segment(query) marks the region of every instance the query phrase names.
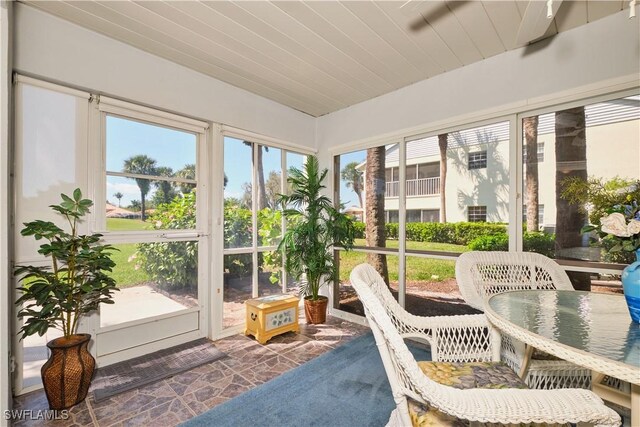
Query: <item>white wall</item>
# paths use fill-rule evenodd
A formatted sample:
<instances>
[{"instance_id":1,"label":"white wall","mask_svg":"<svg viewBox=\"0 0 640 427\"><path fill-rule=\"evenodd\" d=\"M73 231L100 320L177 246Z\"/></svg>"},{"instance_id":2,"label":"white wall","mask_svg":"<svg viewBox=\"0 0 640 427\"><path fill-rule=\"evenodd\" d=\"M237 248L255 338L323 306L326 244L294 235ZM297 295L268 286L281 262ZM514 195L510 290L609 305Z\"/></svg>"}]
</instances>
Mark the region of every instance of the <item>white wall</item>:
<instances>
[{"instance_id":1,"label":"white wall","mask_svg":"<svg viewBox=\"0 0 640 427\"><path fill-rule=\"evenodd\" d=\"M553 38L544 40L530 47L512 51L448 72L379 97L321 117L317 121L317 146L328 165L329 159L326 150L353 142L410 129L454 121L461 116L479 115L490 110L508 112L527 109L531 103L539 102L541 97L554 96L571 89L595 84L612 79L635 80L637 86L640 69L640 19L628 19L628 10L557 35Z\"/></svg>"},{"instance_id":2,"label":"white wall","mask_svg":"<svg viewBox=\"0 0 640 427\"><path fill-rule=\"evenodd\" d=\"M308 115L207 76L58 18L18 2L15 6L15 49L14 68L19 72L64 84L65 83L92 91L98 91L117 97L201 119L229 125L308 147L314 147L315 133L315 119Z\"/></svg>"}]
</instances>

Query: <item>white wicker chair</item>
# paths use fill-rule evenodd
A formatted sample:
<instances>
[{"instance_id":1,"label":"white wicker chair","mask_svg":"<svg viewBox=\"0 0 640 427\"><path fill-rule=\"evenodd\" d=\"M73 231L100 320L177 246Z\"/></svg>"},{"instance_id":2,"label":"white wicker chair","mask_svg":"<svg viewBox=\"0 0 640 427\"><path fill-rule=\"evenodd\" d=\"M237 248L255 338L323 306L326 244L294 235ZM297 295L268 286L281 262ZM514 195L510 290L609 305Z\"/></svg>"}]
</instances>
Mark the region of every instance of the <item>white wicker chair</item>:
<instances>
[{"instance_id":1,"label":"white wicker chair","mask_svg":"<svg viewBox=\"0 0 640 427\"><path fill-rule=\"evenodd\" d=\"M384 281L370 265L362 264L355 268L351 274L351 282L364 306L367 319L374 335L391 387L396 406L387 425L396 426L407 426L412 424L408 408L408 399L436 408L442 413L455 417L463 421L485 423L589 423L605 426L620 426L620 416L604 405L602 400L590 391L577 389L549 390L505 389L458 389L437 383L425 375L404 342L403 338L421 338L430 343L433 361L495 361L499 351L499 334L493 331L483 315L425 317L413 316L400 307L386 288Z\"/></svg>"},{"instance_id":2,"label":"white wicker chair","mask_svg":"<svg viewBox=\"0 0 640 427\"><path fill-rule=\"evenodd\" d=\"M461 293L467 304L484 312L484 300L486 296L511 290L545 289L574 290L566 273L559 265L549 258L537 253L523 252L475 251L461 254L456 263L456 279ZM590 388L592 374L589 370L561 360L537 360L535 353L524 380L532 388L541 389L564 388ZM505 335L502 340L501 356L516 372L520 371L525 352L525 344Z\"/></svg>"}]
</instances>

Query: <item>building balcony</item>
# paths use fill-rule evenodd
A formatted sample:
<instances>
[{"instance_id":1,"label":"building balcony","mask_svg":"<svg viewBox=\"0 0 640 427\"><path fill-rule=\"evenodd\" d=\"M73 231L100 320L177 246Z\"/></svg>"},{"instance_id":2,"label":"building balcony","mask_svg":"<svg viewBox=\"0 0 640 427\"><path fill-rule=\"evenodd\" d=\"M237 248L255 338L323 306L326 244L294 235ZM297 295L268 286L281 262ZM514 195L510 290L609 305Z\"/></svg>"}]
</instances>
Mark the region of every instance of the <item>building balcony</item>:
<instances>
[{"instance_id":1,"label":"building balcony","mask_svg":"<svg viewBox=\"0 0 640 427\"><path fill-rule=\"evenodd\" d=\"M440 194L440 177L430 177L426 178L406 180L406 196L427 196ZM399 181L392 181L386 183L385 197L399 197Z\"/></svg>"}]
</instances>

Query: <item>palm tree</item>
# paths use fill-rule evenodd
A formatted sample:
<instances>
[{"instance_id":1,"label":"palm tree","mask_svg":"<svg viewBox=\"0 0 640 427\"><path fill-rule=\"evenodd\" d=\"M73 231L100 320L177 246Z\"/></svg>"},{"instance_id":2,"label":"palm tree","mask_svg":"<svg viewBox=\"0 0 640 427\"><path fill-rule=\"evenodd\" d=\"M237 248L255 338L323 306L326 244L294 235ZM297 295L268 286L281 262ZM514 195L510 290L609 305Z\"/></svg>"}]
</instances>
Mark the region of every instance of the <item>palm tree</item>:
<instances>
[{"instance_id":1,"label":"palm tree","mask_svg":"<svg viewBox=\"0 0 640 427\"><path fill-rule=\"evenodd\" d=\"M555 112L555 125L556 185L556 247L560 249L576 248L583 245L581 229L587 222L587 214L579 205L562 196L565 185L572 179L577 179L587 182L586 124L584 107L578 107ZM577 272L567 272L575 289L590 290L591 282L589 273ZM574 165L567 168L566 165Z\"/></svg>"},{"instance_id":2,"label":"palm tree","mask_svg":"<svg viewBox=\"0 0 640 427\"><path fill-rule=\"evenodd\" d=\"M157 161L145 155L135 155L125 160L123 170L126 173L142 175L155 175L156 162ZM145 218L145 198L149 191L151 182L149 179L139 178L134 178L139 188L141 196L141 218L144 222Z\"/></svg>"},{"instance_id":3,"label":"palm tree","mask_svg":"<svg viewBox=\"0 0 640 427\"><path fill-rule=\"evenodd\" d=\"M538 116L523 118L523 124L525 143L525 147L527 155L526 160L525 185L526 191L526 204L527 210L526 214L527 226L527 231L538 231L539 227L538 204L539 206L539 188L538 165L537 152L538 140Z\"/></svg>"},{"instance_id":4,"label":"palm tree","mask_svg":"<svg viewBox=\"0 0 640 427\"><path fill-rule=\"evenodd\" d=\"M448 133L438 135L438 140L440 155L440 163L439 167L440 181L440 212L439 219L441 223L446 223L446 191L447 165L448 134Z\"/></svg>"},{"instance_id":5,"label":"palm tree","mask_svg":"<svg viewBox=\"0 0 640 427\"><path fill-rule=\"evenodd\" d=\"M141 205L139 200L131 200L130 205L129 203L128 209L135 212L140 210L141 209Z\"/></svg>"},{"instance_id":6,"label":"palm tree","mask_svg":"<svg viewBox=\"0 0 640 427\"><path fill-rule=\"evenodd\" d=\"M173 199L175 195L172 182L163 180L159 180L154 182L154 186L161 191L160 200L157 198L153 199L158 203L170 203ZM174 177L173 169L169 167L161 167L157 167L155 171L155 176L169 177Z\"/></svg>"},{"instance_id":7,"label":"palm tree","mask_svg":"<svg viewBox=\"0 0 640 427\"><path fill-rule=\"evenodd\" d=\"M363 206L362 195L363 187L364 183L363 176L363 172L357 168L359 162L350 162L342 169L341 174L341 178L346 181L346 186L352 189L358 198L360 208Z\"/></svg>"},{"instance_id":8,"label":"palm tree","mask_svg":"<svg viewBox=\"0 0 640 427\"><path fill-rule=\"evenodd\" d=\"M374 247L386 247L384 202L385 196L385 162L386 150L384 146L367 149L366 166L366 240L367 246ZM372 265L389 286L389 276L386 255L382 254L367 254L368 263Z\"/></svg>"},{"instance_id":9,"label":"palm tree","mask_svg":"<svg viewBox=\"0 0 640 427\"><path fill-rule=\"evenodd\" d=\"M263 156L262 145L258 145L257 150L257 173L258 177L257 188L258 191L257 210L261 210L268 206L267 203L267 198L265 182L263 162ZM263 148L268 151L268 146Z\"/></svg>"},{"instance_id":10,"label":"palm tree","mask_svg":"<svg viewBox=\"0 0 640 427\"><path fill-rule=\"evenodd\" d=\"M184 179L196 180L196 168L195 164L187 164L181 169L176 172L174 176ZM191 192L193 188L193 184L185 183L179 183L178 185L181 193L186 194ZM225 187L226 185L226 179L225 181Z\"/></svg>"},{"instance_id":11,"label":"palm tree","mask_svg":"<svg viewBox=\"0 0 640 427\"><path fill-rule=\"evenodd\" d=\"M118 199L118 207L121 207L121 199L123 198L123 194L120 192L115 192L113 196Z\"/></svg>"}]
</instances>

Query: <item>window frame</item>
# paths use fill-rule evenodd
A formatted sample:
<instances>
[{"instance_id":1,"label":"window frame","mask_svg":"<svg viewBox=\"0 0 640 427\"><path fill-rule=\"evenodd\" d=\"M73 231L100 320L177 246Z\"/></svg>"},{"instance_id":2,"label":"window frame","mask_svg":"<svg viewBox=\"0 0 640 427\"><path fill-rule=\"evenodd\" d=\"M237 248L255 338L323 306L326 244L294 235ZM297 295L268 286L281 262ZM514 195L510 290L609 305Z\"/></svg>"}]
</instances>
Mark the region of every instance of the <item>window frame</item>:
<instances>
[{"instance_id":1,"label":"window frame","mask_svg":"<svg viewBox=\"0 0 640 427\"><path fill-rule=\"evenodd\" d=\"M467 169L470 170L486 169L487 167L488 158L487 153L487 149L483 150L470 152L467 155Z\"/></svg>"},{"instance_id":2,"label":"window frame","mask_svg":"<svg viewBox=\"0 0 640 427\"><path fill-rule=\"evenodd\" d=\"M252 286L252 298L259 296L259 280L258 276L259 260L259 253L270 252L277 249L277 245L267 246L260 245L258 233L258 222L256 205L257 195L257 184L258 172L256 167L258 146L264 146L280 150L281 182L280 192L284 194L287 189L288 166L287 157L288 153L304 156L315 155L315 151L309 150L256 134L226 126L221 126L220 134L221 175L224 175L225 166L224 161L225 137L251 142L251 150L252 208L251 206L252 216L251 222L252 228L251 245L246 247L232 248L224 248L224 191L221 191L222 201L220 205L220 226L219 230L221 238L218 246L220 253L218 262L220 263L218 292L224 293L224 258L229 255L252 255L252 270L251 274ZM280 278L281 291L286 293L289 280L287 273L284 268L284 258ZM235 325L224 327L221 317L220 322L220 330L215 332L234 331L241 329L242 325ZM282 233L286 232L286 222L283 216L281 224ZM224 315L223 301L221 300L219 316Z\"/></svg>"},{"instance_id":3,"label":"window frame","mask_svg":"<svg viewBox=\"0 0 640 427\"><path fill-rule=\"evenodd\" d=\"M97 320L95 326L100 333L118 330L164 318L177 316L191 312L198 312L204 336L208 335L208 323L206 319L209 310L203 308L209 295L210 269L208 268L210 248L209 243L210 227L206 217L210 210L208 190L209 172L208 123L119 100L106 97L96 97L89 120L100 125L93 127L93 137L100 142L98 150L92 150L90 162L99 173L89 174L89 187L95 201L89 220L91 231L101 233L105 242L112 245L163 242L196 242L198 247L198 263L197 306L158 316L153 316L138 320L127 321L103 327ZM106 161L107 139L107 116L114 116L122 119L192 134L196 135L196 188L199 207L196 211L196 229L160 229L121 231L107 230L106 224L107 176ZM153 179L151 176L132 174L145 179ZM115 176L114 171L108 172ZM158 177L164 180L168 177Z\"/></svg>"},{"instance_id":4,"label":"window frame","mask_svg":"<svg viewBox=\"0 0 640 427\"><path fill-rule=\"evenodd\" d=\"M487 205L471 205L467 207L467 222L487 222ZM477 219L474 217L483 218L485 219Z\"/></svg>"}]
</instances>

